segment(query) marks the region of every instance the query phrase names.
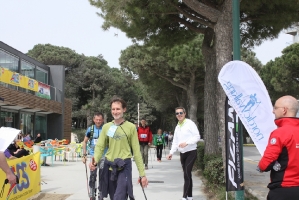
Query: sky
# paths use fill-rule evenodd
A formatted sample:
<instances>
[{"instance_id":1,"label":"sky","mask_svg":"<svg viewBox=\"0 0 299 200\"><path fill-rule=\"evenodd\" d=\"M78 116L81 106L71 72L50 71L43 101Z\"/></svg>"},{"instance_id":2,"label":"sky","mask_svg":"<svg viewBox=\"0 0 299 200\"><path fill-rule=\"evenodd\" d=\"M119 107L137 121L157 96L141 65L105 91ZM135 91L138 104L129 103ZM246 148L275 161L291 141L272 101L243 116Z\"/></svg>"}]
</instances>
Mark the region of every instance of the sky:
<instances>
[{"instance_id":1,"label":"sky","mask_svg":"<svg viewBox=\"0 0 299 200\"><path fill-rule=\"evenodd\" d=\"M121 51L125 49L132 44L131 40L123 33L120 30L112 28L105 32L101 27L103 23L103 19L96 14L100 10L95 7L90 5L88 0L29 0L25 1L9 0L0 0L0 40L10 46L24 53L26 53L38 44L51 44L53 45L67 47L79 53L88 56L97 56L101 53L110 67L120 67L118 61ZM280 56L283 49L292 43L292 36L281 33L277 39L270 41L266 41L258 47L253 48L257 58L264 64Z\"/></svg>"}]
</instances>

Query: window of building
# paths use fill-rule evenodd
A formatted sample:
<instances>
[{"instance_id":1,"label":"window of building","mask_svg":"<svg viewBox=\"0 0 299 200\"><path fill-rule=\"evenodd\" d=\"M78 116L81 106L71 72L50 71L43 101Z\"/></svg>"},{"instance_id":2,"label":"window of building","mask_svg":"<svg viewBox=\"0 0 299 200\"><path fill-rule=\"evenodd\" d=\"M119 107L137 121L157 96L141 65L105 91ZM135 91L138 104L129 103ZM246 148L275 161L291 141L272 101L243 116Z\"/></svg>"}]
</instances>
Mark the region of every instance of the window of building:
<instances>
[{"instance_id":1,"label":"window of building","mask_svg":"<svg viewBox=\"0 0 299 200\"><path fill-rule=\"evenodd\" d=\"M10 54L5 51L1 49L0 50L0 67L3 67L15 72L18 72L18 66L19 58Z\"/></svg>"},{"instance_id":2,"label":"window of building","mask_svg":"<svg viewBox=\"0 0 299 200\"><path fill-rule=\"evenodd\" d=\"M41 134L42 140L46 140L47 138L47 118L46 114L45 116L36 115L35 122L35 136L39 133Z\"/></svg>"},{"instance_id":3,"label":"window of building","mask_svg":"<svg viewBox=\"0 0 299 200\"><path fill-rule=\"evenodd\" d=\"M0 124L1 126L8 127L17 128L17 121L18 113L14 112L5 111L1 111L0 118Z\"/></svg>"},{"instance_id":4,"label":"window of building","mask_svg":"<svg viewBox=\"0 0 299 200\"><path fill-rule=\"evenodd\" d=\"M30 78L34 78L34 73L35 67L34 65L23 60L21 62L21 74Z\"/></svg>"},{"instance_id":5,"label":"window of building","mask_svg":"<svg viewBox=\"0 0 299 200\"><path fill-rule=\"evenodd\" d=\"M33 135L33 119L34 115L29 113L21 113L20 128L20 129L23 133L25 135L29 133L32 137Z\"/></svg>"},{"instance_id":6,"label":"window of building","mask_svg":"<svg viewBox=\"0 0 299 200\"><path fill-rule=\"evenodd\" d=\"M36 80L43 83L48 84L48 73L44 70L41 69L37 67L36 70Z\"/></svg>"}]
</instances>

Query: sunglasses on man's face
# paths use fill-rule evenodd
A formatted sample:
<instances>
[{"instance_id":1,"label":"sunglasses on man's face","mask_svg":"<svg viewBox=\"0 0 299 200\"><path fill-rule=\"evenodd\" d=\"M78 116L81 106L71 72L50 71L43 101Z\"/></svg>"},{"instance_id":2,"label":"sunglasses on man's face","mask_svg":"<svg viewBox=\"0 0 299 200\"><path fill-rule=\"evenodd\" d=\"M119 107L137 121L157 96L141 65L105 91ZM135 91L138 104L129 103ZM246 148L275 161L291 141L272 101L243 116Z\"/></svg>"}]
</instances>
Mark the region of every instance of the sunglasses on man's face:
<instances>
[{"instance_id":1,"label":"sunglasses on man's face","mask_svg":"<svg viewBox=\"0 0 299 200\"><path fill-rule=\"evenodd\" d=\"M178 115L182 115L184 113L182 112L177 112L174 114Z\"/></svg>"}]
</instances>

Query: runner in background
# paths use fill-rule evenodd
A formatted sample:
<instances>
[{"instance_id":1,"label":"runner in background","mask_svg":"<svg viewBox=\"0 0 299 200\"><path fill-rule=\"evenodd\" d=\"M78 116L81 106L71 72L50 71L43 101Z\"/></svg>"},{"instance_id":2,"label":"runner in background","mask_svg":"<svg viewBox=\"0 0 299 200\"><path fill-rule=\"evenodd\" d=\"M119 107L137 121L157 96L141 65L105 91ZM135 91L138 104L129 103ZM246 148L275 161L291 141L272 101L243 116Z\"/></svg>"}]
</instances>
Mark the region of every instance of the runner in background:
<instances>
[{"instance_id":1,"label":"runner in background","mask_svg":"<svg viewBox=\"0 0 299 200\"><path fill-rule=\"evenodd\" d=\"M156 147L157 157L157 161L160 162L161 162L163 147L165 147L165 139L163 134L162 136L162 129L158 129L157 133L154 137L154 144Z\"/></svg>"},{"instance_id":2,"label":"runner in background","mask_svg":"<svg viewBox=\"0 0 299 200\"><path fill-rule=\"evenodd\" d=\"M93 119L94 125L90 126L87 130L85 136L82 147L83 147L83 156L82 160L85 165L87 158L87 145L89 142L89 152L91 156L90 158L90 162L92 162L91 158L93 157L94 153L95 144L96 144L99 137L101 133L104 121L104 117L102 113L95 113L93 117ZM91 198L95 197L96 193L96 186L97 172L99 168L98 168L95 170L90 171L89 185L90 189L90 194L89 194Z\"/></svg>"},{"instance_id":3,"label":"runner in background","mask_svg":"<svg viewBox=\"0 0 299 200\"><path fill-rule=\"evenodd\" d=\"M138 137L140 146L140 150L143 160L145 166L146 171L148 168L148 156L149 146L151 145L152 141L152 132L149 126L146 125L146 121L147 120L143 119L141 121L141 126L139 126L137 130L138 134Z\"/></svg>"}]
</instances>

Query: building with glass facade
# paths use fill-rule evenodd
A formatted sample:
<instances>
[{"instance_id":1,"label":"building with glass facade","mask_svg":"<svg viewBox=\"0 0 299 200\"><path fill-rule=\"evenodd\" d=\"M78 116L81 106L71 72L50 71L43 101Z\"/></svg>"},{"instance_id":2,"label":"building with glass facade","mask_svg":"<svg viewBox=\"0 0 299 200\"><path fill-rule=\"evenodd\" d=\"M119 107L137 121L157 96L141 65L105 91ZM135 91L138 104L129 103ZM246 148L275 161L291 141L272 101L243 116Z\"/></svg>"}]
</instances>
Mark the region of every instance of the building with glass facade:
<instances>
[{"instance_id":1,"label":"building with glass facade","mask_svg":"<svg viewBox=\"0 0 299 200\"><path fill-rule=\"evenodd\" d=\"M65 67L61 65L46 65L37 61L15 49L0 41L0 126L11 127L19 129L25 134L29 133L34 137L39 133L41 133L43 139L52 139L56 138L61 139L71 139L71 100L64 98Z\"/></svg>"}]
</instances>

